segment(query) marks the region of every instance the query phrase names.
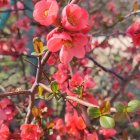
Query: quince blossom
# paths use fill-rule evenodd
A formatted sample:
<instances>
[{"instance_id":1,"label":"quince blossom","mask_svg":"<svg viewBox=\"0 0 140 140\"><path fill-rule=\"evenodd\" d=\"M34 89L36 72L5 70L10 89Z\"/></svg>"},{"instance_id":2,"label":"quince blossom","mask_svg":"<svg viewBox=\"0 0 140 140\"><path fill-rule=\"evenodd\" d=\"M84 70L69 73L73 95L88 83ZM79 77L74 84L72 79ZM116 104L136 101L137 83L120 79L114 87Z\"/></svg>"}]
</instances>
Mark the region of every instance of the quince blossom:
<instances>
[{"instance_id":1,"label":"quince blossom","mask_svg":"<svg viewBox=\"0 0 140 140\"><path fill-rule=\"evenodd\" d=\"M48 34L47 38L48 42L47 41L48 50L51 52L58 52L56 51L60 50L60 60L61 62L66 64L67 63L71 61L74 56L78 58L83 58L85 55L85 46L87 45L88 41L87 36L81 33L70 34L66 32L60 32L62 33L55 31L58 29L54 29L53 31Z\"/></svg>"},{"instance_id":2,"label":"quince blossom","mask_svg":"<svg viewBox=\"0 0 140 140\"><path fill-rule=\"evenodd\" d=\"M128 36L132 38L134 45L139 46L140 46L140 22L139 21L135 21L132 25L131 24L127 30L127 32Z\"/></svg>"},{"instance_id":3,"label":"quince blossom","mask_svg":"<svg viewBox=\"0 0 140 140\"><path fill-rule=\"evenodd\" d=\"M58 11L59 10L58 3L57 4L56 0L42 0L38 2L35 4L35 5L33 13L33 16L36 21L43 25L48 26L54 23L57 17Z\"/></svg>"},{"instance_id":4,"label":"quince blossom","mask_svg":"<svg viewBox=\"0 0 140 140\"><path fill-rule=\"evenodd\" d=\"M21 136L22 140L40 140L40 138L42 134L41 130L38 125L34 124L23 124L21 127Z\"/></svg>"},{"instance_id":5,"label":"quince blossom","mask_svg":"<svg viewBox=\"0 0 140 140\"><path fill-rule=\"evenodd\" d=\"M4 124L3 123L0 127L0 139L3 140L8 140L10 135L10 132L8 127Z\"/></svg>"},{"instance_id":6,"label":"quince blossom","mask_svg":"<svg viewBox=\"0 0 140 140\"><path fill-rule=\"evenodd\" d=\"M83 30L87 28L89 28L88 19L88 13L85 9L80 7L76 4L67 4L69 5L65 6L62 12L62 24L65 29L72 31L79 31Z\"/></svg>"}]
</instances>

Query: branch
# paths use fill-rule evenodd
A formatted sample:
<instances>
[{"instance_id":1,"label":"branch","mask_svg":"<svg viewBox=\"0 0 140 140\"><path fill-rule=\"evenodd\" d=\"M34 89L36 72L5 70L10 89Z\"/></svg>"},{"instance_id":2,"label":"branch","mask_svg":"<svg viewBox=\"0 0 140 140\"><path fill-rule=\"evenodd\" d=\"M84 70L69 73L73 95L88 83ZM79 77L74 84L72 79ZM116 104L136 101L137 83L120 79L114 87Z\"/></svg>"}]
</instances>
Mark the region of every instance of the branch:
<instances>
[{"instance_id":1,"label":"branch","mask_svg":"<svg viewBox=\"0 0 140 140\"><path fill-rule=\"evenodd\" d=\"M46 52L43 58L42 59L41 61L41 56L38 57L38 63L36 77L35 81L31 89L30 88L31 94L29 101L28 111L25 119L25 124L28 123L30 123L31 114L33 106L34 106L35 98L35 94L38 86L41 79L41 78L43 71L43 67L50 56L52 54L50 52Z\"/></svg>"},{"instance_id":2,"label":"branch","mask_svg":"<svg viewBox=\"0 0 140 140\"><path fill-rule=\"evenodd\" d=\"M133 15L140 13L140 10L138 10L133 12L132 12L128 14L123 18L126 19Z\"/></svg>"},{"instance_id":3,"label":"branch","mask_svg":"<svg viewBox=\"0 0 140 140\"><path fill-rule=\"evenodd\" d=\"M73 0L69 3L71 4L75 4L79 2L81 0Z\"/></svg>"},{"instance_id":4,"label":"branch","mask_svg":"<svg viewBox=\"0 0 140 140\"><path fill-rule=\"evenodd\" d=\"M76 102L84 106L89 107L94 107L99 108L99 106L89 103L76 97L67 95L65 95L61 96L65 98L65 100L71 100ZM50 93L52 93L52 90L44 84L40 83L39 84L40 86ZM116 112L115 108L111 108L112 113L113 112Z\"/></svg>"},{"instance_id":5,"label":"branch","mask_svg":"<svg viewBox=\"0 0 140 140\"><path fill-rule=\"evenodd\" d=\"M23 90L19 91L8 92L1 94L0 93L0 98L4 98L8 96L21 95L21 94L30 95L31 94L30 90Z\"/></svg>"},{"instance_id":6,"label":"branch","mask_svg":"<svg viewBox=\"0 0 140 140\"><path fill-rule=\"evenodd\" d=\"M47 51L41 61L41 65L43 66L47 63L46 62L49 58L51 54L51 52Z\"/></svg>"},{"instance_id":7,"label":"branch","mask_svg":"<svg viewBox=\"0 0 140 140\"><path fill-rule=\"evenodd\" d=\"M93 63L99 67L104 71L108 73L110 73L117 77L119 79L123 81L127 80L125 78L118 74L114 71L105 67L100 64L95 60L91 57L87 55L85 56L93 62Z\"/></svg>"}]
</instances>

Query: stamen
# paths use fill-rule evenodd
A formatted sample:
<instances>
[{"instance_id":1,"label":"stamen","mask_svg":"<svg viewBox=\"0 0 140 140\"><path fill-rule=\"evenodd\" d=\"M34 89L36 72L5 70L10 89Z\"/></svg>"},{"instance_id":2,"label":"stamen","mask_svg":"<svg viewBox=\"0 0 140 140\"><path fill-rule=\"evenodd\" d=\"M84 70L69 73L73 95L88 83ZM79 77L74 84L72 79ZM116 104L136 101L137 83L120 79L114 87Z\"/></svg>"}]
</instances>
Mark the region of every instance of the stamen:
<instances>
[{"instance_id":1,"label":"stamen","mask_svg":"<svg viewBox=\"0 0 140 140\"><path fill-rule=\"evenodd\" d=\"M44 16L47 17L48 16L48 12L47 8L44 12Z\"/></svg>"}]
</instances>

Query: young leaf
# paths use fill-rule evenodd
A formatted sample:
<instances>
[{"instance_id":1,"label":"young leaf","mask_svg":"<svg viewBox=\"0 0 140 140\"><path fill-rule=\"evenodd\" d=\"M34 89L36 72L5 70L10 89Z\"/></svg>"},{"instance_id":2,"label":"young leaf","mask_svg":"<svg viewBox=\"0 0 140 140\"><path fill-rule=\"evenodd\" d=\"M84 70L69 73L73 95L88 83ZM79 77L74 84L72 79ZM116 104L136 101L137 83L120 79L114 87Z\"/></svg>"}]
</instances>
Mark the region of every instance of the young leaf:
<instances>
[{"instance_id":1,"label":"young leaf","mask_svg":"<svg viewBox=\"0 0 140 140\"><path fill-rule=\"evenodd\" d=\"M100 125L105 128L113 128L115 126L115 122L113 118L106 116L101 116L99 122L100 120Z\"/></svg>"},{"instance_id":2,"label":"young leaf","mask_svg":"<svg viewBox=\"0 0 140 140\"><path fill-rule=\"evenodd\" d=\"M132 10L133 12L138 10L139 8L139 4L138 0L134 0Z\"/></svg>"},{"instance_id":3,"label":"young leaf","mask_svg":"<svg viewBox=\"0 0 140 140\"><path fill-rule=\"evenodd\" d=\"M36 36L33 40L33 44L35 52L39 55L39 54L43 52L43 44L41 40L37 37Z\"/></svg>"},{"instance_id":4,"label":"young leaf","mask_svg":"<svg viewBox=\"0 0 140 140\"><path fill-rule=\"evenodd\" d=\"M101 104L100 108L100 112L101 110L102 115L106 115L110 113L110 102L109 101L105 101Z\"/></svg>"},{"instance_id":5,"label":"young leaf","mask_svg":"<svg viewBox=\"0 0 140 140\"><path fill-rule=\"evenodd\" d=\"M32 115L35 117L40 117L41 115L41 110L39 108L35 107L33 107L32 110Z\"/></svg>"},{"instance_id":6,"label":"young leaf","mask_svg":"<svg viewBox=\"0 0 140 140\"><path fill-rule=\"evenodd\" d=\"M114 105L114 106L118 112L123 112L125 108L126 107L122 104L124 103L119 102L115 102Z\"/></svg>"},{"instance_id":7,"label":"young leaf","mask_svg":"<svg viewBox=\"0 0 140 140\"><path fill-rule=\"evenodd\" d=\"M72 91L79 95L83 94L82 93L82 87L77 87Z\"/></svg>"},{"instance_id":8,"label":"young leaf","mask_svg":"<svg viewBox=\"0 0 140 140\"><path fill-rule=\"evenodd\" d=\"M52 81L51 84L51 89L54 93L58 93L59 89L58 88L58 83L56 81Z\"/></svg>"},{"instance_id":9,"label":"young leaf","mask_svg":"<svg viewBox=\"0 0 140 140\"><path fill-rule=\"evenodd\" d=\"M39 96L42 96L43 94L43 88L40 86L38 86L38 90Z\"/></svg>"},{"instance_id":10,"label":"young leaf","mask_svg":"<svg viewBox=\"0 0 140 140\"><path fill-rule=\"evenodd\" d=\"M133 100L128 103L127 112L134 112L138 110L139 108L140 110L140 101L138 100Z\"/></svg>"},{"instance_id":11,"label":"young leaf","mask_svg":"<svg viewBox=\"0 0 140 140\"><path fill-rule=\"evenodd\" d=\"M88 115L93 118L97 118L101 116L101 113L99 108L93 107L89 107L87 110Z\"/></svg>"}]
</instances>

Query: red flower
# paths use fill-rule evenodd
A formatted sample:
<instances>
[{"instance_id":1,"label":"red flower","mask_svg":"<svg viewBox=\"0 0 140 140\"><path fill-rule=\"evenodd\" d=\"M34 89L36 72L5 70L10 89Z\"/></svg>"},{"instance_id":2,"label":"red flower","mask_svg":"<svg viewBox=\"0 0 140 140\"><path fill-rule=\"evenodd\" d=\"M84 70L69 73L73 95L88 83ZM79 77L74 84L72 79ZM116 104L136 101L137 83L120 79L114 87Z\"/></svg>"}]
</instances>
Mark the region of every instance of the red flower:
<instances>
[{"instance_id":1,"label":"red flower","mask_svg":"<svg viewBox=\"0 0 140 140\"><path fill-rule=\"evenodd\" d=\"M138 21L136 21L131 25L130 26L127 30L127 32L128 36L132 38L134 45L139 46L140 46L140 22Z\"/></svg>"},{"instance_id":2,"label":"red flower","mask_svg":"<svg viewBox=\"0 0 140 140\"><path fill-rule=\"evenodd\" d=\"M73 31L79 31L89 28L88 19L88 13L85 9L80 7L76 4L70 4L65 7L64 8L62 12L62 24L64 27L65 28L68 30Z\"/></svg>"},{"instance_id":3,"label":"red flower","mask_svg":"<svg viewBox=\"0 0 140 140\"><path fill-rule=\"evenodd\" d=\"M33 15L34 19L41 24L44 25L48 26L54 23L57 17L57 15L59 8L57 3L56 0L42 0L36 3L34 8Z\"/></svg>"},{"instance_id":4,"label":"red flower","mask_svg":"<svg viewBox=\"0 0 140 140\"><path fill-rule=\"evenodd\" d=\"M41 130L38 125L34 124L23 124L21 127L21 136L22 140L40 140L40 138L42 134Z\"/></svg>"},{"instance_id":5,"label":"red flower","mask_svg":"<svg viewBox=\"0 0 140 140\"><path fill-rule=\"evenodd\" d=\"M102 128L104 129L100 130L100 133L106 138L108 138L115 135L117 132L115 129L108 129Z\"/></svg>"},{"instance_id":6,"label":"red flower","mask_svg":"<svg viewBox=\"0 0 140 140\"><path fill-rule=\"evenodd\" d=\"M84 130L86 127L86 125L84 121L81 116L78 116L78 115L75 111L74 114L67 113L65 116L65 118L67 133L70 135L78 137L76 138L80 137L80 131Z\"/></svg>"},{"instance_id":7,"label":"red flower","mask_svg":"<svg viewBox=\"0 0 140 140\"><path fill-rule=\"evenodd\" d=\"M57 28L55 29L51 32L48 34L47 39L48 41L47 42L48 50L52 52L56 52L60 50L60 60L61 62L66 64L67 63L71 61L74 56L78 58L83 58L85 54L85 46L87 45L88 41L87 36L81 33L70 34L66 32L58 32Z\"/></svg>"},{"instance_id":8,"label":"red flower","mask_svg":"<svg viewBox=\"0 0 140 140\"><path fill-rule=\"evenodd\" d=\"M10 135L10 133L9 129L6 125L2 124L0 128L0 140L8 140Z\"/></svg>"}]
</instances>

